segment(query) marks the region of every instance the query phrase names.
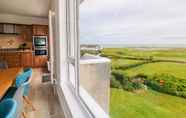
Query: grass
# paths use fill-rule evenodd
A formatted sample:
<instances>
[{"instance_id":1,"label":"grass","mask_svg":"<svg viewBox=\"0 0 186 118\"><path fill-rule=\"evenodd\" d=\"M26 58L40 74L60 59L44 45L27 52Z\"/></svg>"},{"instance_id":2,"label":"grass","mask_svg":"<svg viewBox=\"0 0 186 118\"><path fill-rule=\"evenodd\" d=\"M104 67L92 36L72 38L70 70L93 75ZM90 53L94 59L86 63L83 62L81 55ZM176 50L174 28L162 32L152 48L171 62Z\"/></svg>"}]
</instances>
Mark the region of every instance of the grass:
<instances>
[{"instance_id":1,"label":"grass","mask_svg":"<svg viewBox=\"0 0 186 118\"><path fill-rule=\"evenodd\" d=\"M124 66L132 64L137 64L138 63L142 61L134 60L125 59L125 61L122 59L113 59L111 65L112 63L112 67Z\"/></svg>"},{"instance_id":2,"label":"grass","mask_svg":"<svg viewBox=\"0 0 186 118\"><path fill-rule=\"evenodd\" d=\"M185 118L186 116L186 99L181 98L173 96L160 93L152 90L148 90L148 91L142 94L137 94L130 92L125 91L118 89L111 89L111 102L110 106L111 110L110 109L111 118Z\"/></svg>"},{"instance_id":3,"label":"grass","mask_svg":"<svg viewBox=\"0 0 186 118\"><path fill-rule=\"evenodd\" d=\"M138 94L130 92L124 90L111 88L111 93L110 112L111 118L186 118L186 99L179 97L166 94L158 92L148 89L146 92ZM113 54L116 58L112 58L112 68L135 64L143 62L145 60L133 60L121 58L117 58L121 56L126 56L138 58L146 58L153 57L153 59L160 59L182 61L186 61L186 49L149 49L126 48L109 48L107 49L103 49L102 53L106 56L111 57ZM138 74L143 74L151 76L158 74L165 74L172 75L180 79L186 79L186 64L182 63L164 62L158 62L152 63L144 64L127 69L118 69L118 71L121 71L129 76L134 76Z\"/></svg>"},{"instance_id":4,"label":"grass","mask_svg":"<svg viewBox=\"0 0 186 118\"><path fill-rule=\"evenodd\" d=\"M118 57L120 55L128 56L139 57L147 57L147 58L151 56L152 56L157 59L169 59L182 60L180 61L186 60L186 49L182 48L174 49L145 49L129 48L107 48L103 49L104 54L107 55L113 55L111 54L116 55L117 53Z\"/></svg>"},{"instance_id":5,"label":"grass","mask_svg":"<svg viewBox=\"0 0 186 118\"><path fill-rule=\"evenodd\" d=\"M156 63L152 63L146 64L133 68L123 71L128 75L130 76L134 76L138 74L142 73L146 75L164 74L167 74L172 75L178 78L182 79L186 79L186 64L175 63L165 62L160 62ZM123 61L125 61L124 59Z\"/></svg>"}]
</instances>

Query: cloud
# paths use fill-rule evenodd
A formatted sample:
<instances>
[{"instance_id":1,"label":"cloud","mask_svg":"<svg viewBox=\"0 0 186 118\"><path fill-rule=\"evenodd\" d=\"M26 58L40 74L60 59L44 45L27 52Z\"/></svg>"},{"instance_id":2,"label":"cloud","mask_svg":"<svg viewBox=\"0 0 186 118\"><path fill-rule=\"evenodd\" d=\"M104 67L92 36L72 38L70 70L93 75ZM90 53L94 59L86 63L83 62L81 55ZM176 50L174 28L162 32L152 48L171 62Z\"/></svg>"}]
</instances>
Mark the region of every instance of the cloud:
<instances>
[{"instance_id":1,"label":"cloud","mask_svg":"<svg viewBox=\"0 0 186 118\"><path fill-rule=\"evenodd\" d=\"M167 43L176 44L174 43L181 44L186 43L186 0L85 0L80 7L80 33L81 43L124 43L122 44L130 43L160 43L169 44Z\"/></svg>"}]
</instances>

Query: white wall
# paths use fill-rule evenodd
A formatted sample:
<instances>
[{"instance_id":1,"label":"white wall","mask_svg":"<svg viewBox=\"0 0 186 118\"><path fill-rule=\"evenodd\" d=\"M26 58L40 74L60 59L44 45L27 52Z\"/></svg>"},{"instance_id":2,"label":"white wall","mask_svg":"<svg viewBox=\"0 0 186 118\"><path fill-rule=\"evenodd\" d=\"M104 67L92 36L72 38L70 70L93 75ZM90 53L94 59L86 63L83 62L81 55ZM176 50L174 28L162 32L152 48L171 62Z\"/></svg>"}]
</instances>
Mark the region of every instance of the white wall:
<instances>
[{"instance_id":1,"label":"white wall","mask_svg":"<svg viewBox=\"0 0 186 118\"><path fill-rule=\"evenodd\" d=\"M0 22L3 23L8 23L23 24L37 24L44 25L48 25L48 18L36 17L25 16L10 14L0 14Z\"/></svg>"}]
</instances>

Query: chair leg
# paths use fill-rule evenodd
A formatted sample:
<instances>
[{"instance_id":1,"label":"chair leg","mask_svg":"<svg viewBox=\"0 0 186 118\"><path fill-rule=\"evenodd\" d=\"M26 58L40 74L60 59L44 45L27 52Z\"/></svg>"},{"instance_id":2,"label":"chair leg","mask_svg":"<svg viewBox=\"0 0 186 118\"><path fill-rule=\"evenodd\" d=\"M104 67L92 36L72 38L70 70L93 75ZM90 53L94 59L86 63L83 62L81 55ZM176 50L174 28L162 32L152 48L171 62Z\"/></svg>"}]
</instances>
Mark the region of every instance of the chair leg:
<instances>
[{"instance_id":1,"label":"chair leg","mask_svg":"<svg viewBox=\"0 0 186 118\"><path fill-rule=\"evenodd\" d=\"M25 118L26 118L26 113L24 112L22 112L22 117Z\"/></svg>"},{"instance_id":2,"label":"chair leg","mask_svg":"<svg viewBox=\"0 0 186 118\"><path fill-rule=\"evenodd\" d=\"M27 96L23 96L24 101L31 107L33 111L37 111L36 110L34 106L30 100Z\"/></svg>"}]
</instances>

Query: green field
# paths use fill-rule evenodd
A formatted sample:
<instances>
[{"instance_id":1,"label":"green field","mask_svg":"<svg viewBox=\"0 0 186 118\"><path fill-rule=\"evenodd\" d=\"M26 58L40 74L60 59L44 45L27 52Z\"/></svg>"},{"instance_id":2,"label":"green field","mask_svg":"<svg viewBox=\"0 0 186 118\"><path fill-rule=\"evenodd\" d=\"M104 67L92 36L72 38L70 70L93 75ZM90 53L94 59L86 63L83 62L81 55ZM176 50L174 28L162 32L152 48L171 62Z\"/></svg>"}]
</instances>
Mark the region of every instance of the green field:
<instances>
[{"instance_id":1,"label":"green field","mask_svg":"<svg viewBox=\"0 0 186 118\"><path fill-rule=\"evenodd\" d=\"M111 97L110 110L111 118L186 118L186 99L181 98L164 94L150 90L148 92L140 94L136 94L131 92L124 91L119 89L111 89Z\"/></svg>"},{"instance_id":2,"label":"green field","mask_svg":"<svg viewBox=\"0 0 186 118\"><path fill-rule=\"evenodd\" d=\"M130 77L134 77L137 75L141 74L146 76L151 77L164 74L172 77L167 79L165 75L163 79L166 80L167 84L165 87L168 87L169 92L160 92L153 90L150 88L144 92L138 93L133 92L122 89L112 88L111 91L111 97L110 110L111 118L186 118L186 99L179 95L173 96L166 93L171 93L170 90L174 90L179 92L181 85L181 92L186 95L186 84L184 83L186 79L186 49L167 49L139 48L141 49L133 48L107 48L102 51L102 55L108 57L112 59L112 70L117 72L122 72L122 74ZM156 82L158 80L153 80ZM163 91L167 89L161 90ZM157 76L160 77L162 76Z\"/></svg>"},{"instance_id":3,"label":"green field","mask_svg":"<svg viewBox=\"0 0 186 118\"><path fill-rule=\"evenodd\" d=\"M133 68L129 69L125 71L129 76L133 76L138 74L140 73L144 73L146 75L164 74L167 74L172 75L178 78L185 79L186 79L186 64L175 63L165 62L160 62L158 63L154 63L146 64Z\"/></svg>"}]
</instances>

